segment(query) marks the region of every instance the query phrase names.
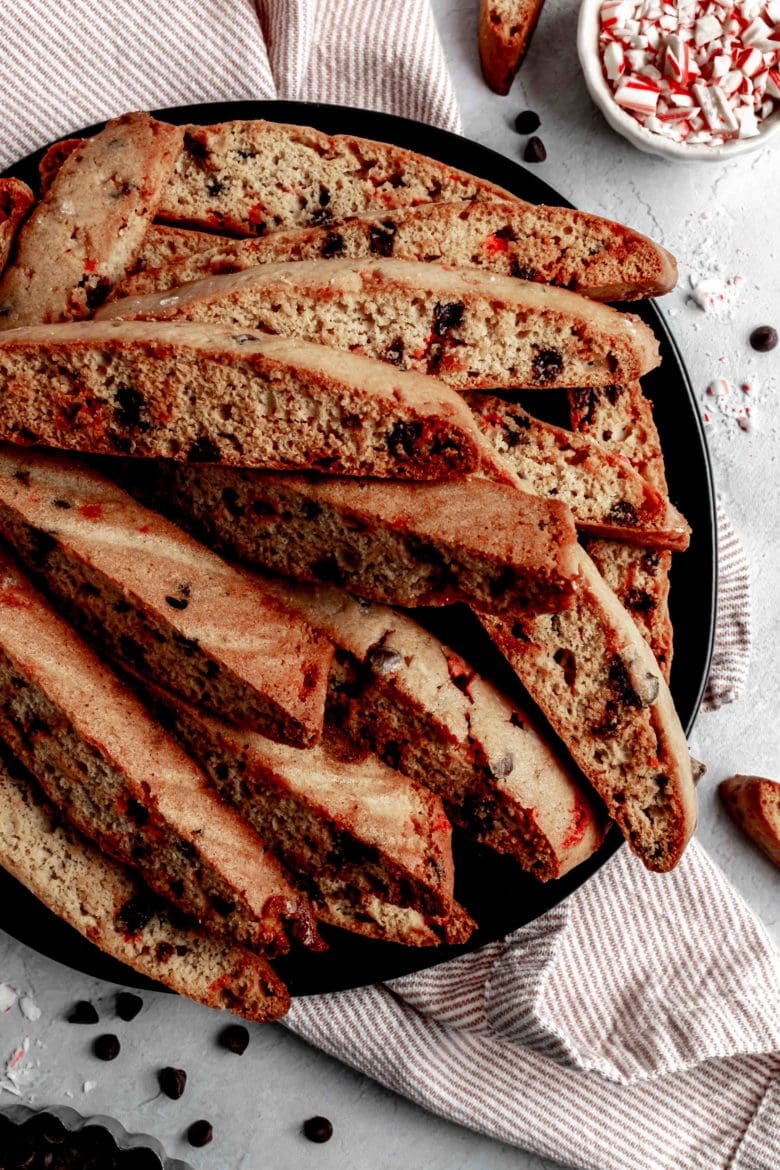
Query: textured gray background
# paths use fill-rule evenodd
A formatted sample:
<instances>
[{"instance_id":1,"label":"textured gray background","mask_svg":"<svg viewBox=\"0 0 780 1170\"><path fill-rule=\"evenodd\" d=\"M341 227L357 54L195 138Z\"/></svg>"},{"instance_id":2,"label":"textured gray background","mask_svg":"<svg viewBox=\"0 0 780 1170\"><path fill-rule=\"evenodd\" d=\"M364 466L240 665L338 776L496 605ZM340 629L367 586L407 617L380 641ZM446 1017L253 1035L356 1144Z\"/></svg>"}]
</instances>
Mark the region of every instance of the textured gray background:
<instances>
[{"instance_id":1,"label":"textured gray background","mask_svg":"<svg viewBox=\"0 0 780 1170\"><path fill-rule=\"evenodd\" d=\"M703 404L708 383L719 375L751 384L760 423L750 436L716 413L709 429L719 492L749 551L754 599L754 651L747 699L699 720L692 748L711 768L702 786L700 837L779 942L778 875L727 822L715 796L716 781L736 770L774 772L780 752L780 726L776 717L778 624L777 605L778 430L772 401L777 391L780 354L754 357L745 342L750 328L765 321L780 324L777 203L767 195L780 176L780 153L762 153L726 164L684 166L644 157L611 133L585 94L574 50L576 6L571 0L547 0L532 51L509 98L494 97L480 81L474 48L476 0L432 0L461 105L466 135L517 158L522 144L510 126L515 113L527 106L541 113L548 161L538 169L541 176L582 208L620 218L662 241L681 259L682 287L663 302ZM0 1062L26 1034L30 1037L32 1074L26 1098L42 1103L68 1103L86 1112L112 1112L131 1128L157 1134L174 1154L208 1170L298 1170L301 1166L329 1170L461 1170L540 1170L553 1164L441 1122L304 1045L281 1027L253 1028L250 1050L240 1059L214 1047L218 1016L173 997L147 996L145 1010L132 1025L110 1021L111 988L90 981L40 957L0 934L0 981L32 993L43 1014L38 1022L25 1021L17 1008L0 1017ZM88 1044L98 1029L66 1025L62 1015L76 997L106 1004L105 1023L122 1037L123 1053L112 1065L102 1064L91 1057ZM728 314L711 315L687 304L688 274L709 275L718 270L723 277L744 276L736 302ZM157 1097L154 1069L167 1062L185 1067L191 1076L186 1096L177 1103ZM299 1137L300 1120L317 1111L332 1118L336 1133L329 1145L314 1147ZM216 1141L203 1151L189 1151L181 1136L187 1124L200 1116L213 1120ZM87 1081L97 1082L92 1092L82 1092Z\"/></svg>"}]
</instances>

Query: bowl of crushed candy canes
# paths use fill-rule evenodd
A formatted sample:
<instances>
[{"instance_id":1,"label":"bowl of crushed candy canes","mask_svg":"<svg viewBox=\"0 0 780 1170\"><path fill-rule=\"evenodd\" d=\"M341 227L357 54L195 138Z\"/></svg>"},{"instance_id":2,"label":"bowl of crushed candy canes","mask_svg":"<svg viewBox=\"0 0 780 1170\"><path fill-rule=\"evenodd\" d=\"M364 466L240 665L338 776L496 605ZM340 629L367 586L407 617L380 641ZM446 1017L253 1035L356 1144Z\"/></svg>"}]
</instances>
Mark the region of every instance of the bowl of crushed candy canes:
<instances>
[{"instance_id":1,"label":"bowl of crushed candy canes","mask_svg":"<svg viewBox=\"0 0 780 1170\"><path fill-rule=\"evenodd\" d=\"M780 0L608 0L582 0L578 30L578 51L588 90L612 127L643 151L678 160L722 160L761 148L780 132Z\"/></svg>"}]
</instances>

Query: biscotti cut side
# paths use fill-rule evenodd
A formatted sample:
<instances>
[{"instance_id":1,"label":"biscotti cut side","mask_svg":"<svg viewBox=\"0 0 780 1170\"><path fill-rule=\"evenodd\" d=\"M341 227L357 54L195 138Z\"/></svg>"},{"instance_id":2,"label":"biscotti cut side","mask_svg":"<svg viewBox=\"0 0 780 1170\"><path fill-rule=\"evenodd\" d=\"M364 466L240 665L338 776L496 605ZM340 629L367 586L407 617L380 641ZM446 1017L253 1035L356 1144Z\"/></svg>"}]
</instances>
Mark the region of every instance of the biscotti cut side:
<instances>
[{"instance_id":1,"label":"biscotti cut side","mask_svg":"<svg viewBox=\"0 0 780 1170\"><path fill-rule=\"evenodd\" d=\"M289 996L283 983L263 957L170 918L164 902L150 893L133 872L107 856L62 819L22 767L3 753L0 757L0 864L51 910L101 950L141 974L209 1008L229 1011L249 1020L264 1022L283 1016L289 1007Z\"/></svg>"},{"instance_id":2,"label":"biscotti cut side","mask_svg":"<svg viewBox=\"0 0 780 1170\"><path fill-rule=\"evenodd\" d=\"M481 67L485 80L492 90L501 95L508 94L513 81L527 51L545 0L481 0L480 9L478 42Z\"/></svg>"},{"instance_id":3,"label":"biscotti cut side","mask_svg":"<svg viewBox=\"0 0 780 1170\"><path fill-rule=\"evenodd\" d=\"M456 392L436 379L399 371L356 354L345 354L308 341L271 338L221 327L182 323L86 322L16 330L0 337L0 436L19 444L40 444L85 452L202 461L279 469L316 469L339 474L421 478L452 478L477 468L480 437L470 411Z\"/></svg>"},{"instance_id":4,"label":"biscotti cut side","mask_svg":"<svg viewBox=\"0 0 780 1170\"><path fill-rule=\"evenodd\" d=\"M216 933L257 948L280 952L287 948L290 929L309 940L314 938L310 906L303 895L294 889L252 829L217 799L202 772L126 686L91 651L4 555L0 567L0 735L39 781L48 796L84 834L97 842L106 853L140 871L151 888Z\"/></svg>"},{"instance_id":5,"label":"biscotti cut side","mask_svg":"<svg viewBox=\"0 0 780 1170\"><path fill-rule=\"evenodd\" d=\"M580 584L571 608L558 614L510 620L482 615L483 624L601 798L632 848L650 870L667 871L676 865L694 828L696 816L695 794L687 743L667 687L652 654L630 618L582 550Z\"/></svg>"},{"instance_id":6,"label":"biscotti cut side","mask_svg":"<svg viewBox=\"0 0 780 1170\"><path fill-rule=\"evenodd\" d=\"M579 433L590 436L629 460L646 482L664 495L668 495L663 455L650 401L645 397L639 382L625 386L613 385L598 389L574 390L569 393L571 424ZM640 552L612 541L587 539L586 545L588 552L608 585L629 612L651 648L667 682L670 676L673 653L673 632L669 609L669 575L672 563L671 552L649 548Z\"/></svg>"},{"instance_id":7,"label":"biscotti cut side","mask_svg":"<svg viewBox=\"0 0 780 1170\"><path fill-rule=\"evenodd\" d=\"M480 427L504 466L511 470L522 490L538 495L558 499L570 508L579 529L592 534L612 537L638 545L683 550L689 545L690 530L685 520L664 495L647 483L623 456L609 450L585 435L571 432L536 419L514 403L493 395L473 394L468 399Z\"/></svg>"},{"instance_id":8,"label":"biscotti cut side","mask_svg":"<svg viewBox=\"0 0 780 1170\"><path fill-rule=\"evenodd\" d=\"M636 378L658 365L658 345L650 329L636 317L568 291L473 268L451 269L438 265L391 259L354 261L334 259L262 265L239 272L207 278L161 294L125 298L104 306L97 315L102 319L193 320L298 337L313 337L336 349L357 351L407 369L433 374L456 388L535 388L602 385Z\"/></svg>"},{"instance_id":9,"label":"biscotti cut side","mask_svg":"<svg viewBox=\"0 0 780 1170\"><path fill-rule=\"evenodd\" d=\"M344 135L328 135L312 128L258 120L224 122L213 126L185 126L183 146L157 214L164 221L245 236L262 236L277 229L323 225L374 209L386 210L429 202L498 197L513 198L504 189L423 155L393 145Z\"/></svg>"},{"instance_id":10,"label":"biscotti cut side","mask_svg":"<svg viewBox=\"0 0 780 1170\"><path fill-rule=\"evenodd\" d=\"M113 482L79 459L54 453L0 445L0 532L38 580L88 638L121 661L214 713L226 712L232 721L301 747L315 743L322 731L325 697L333 651L328 641L251 577L234 568L157 513L147 509Z\"/></svg>"},{"instance_id":11,"label":"biscotti cut side","mask_svg":"<svg viewBox=\"0 0 780 1170\"><path fill-rule=\"evenodd\" d=\"M387 763L441 796L450 819L477 840L517 860L526 871L543 881L561 876L592 854L603 838L604 816L591 794L571 772L540 733L533 718L415 620L388 607L359 601L333 585L304 586L268 579L268 586L328 635L338 647L330 684L328 717L356 742L378 753Z\"/></svg>"},{"instance_id":12,"label":"biscotti cut side","mask_svg":"<svg viewBox=\"0 0 780 1170\"><path fill-rule=\"evenodd\" d=\"M199 236L197 242L168 262L152 254L143 267L115 288L111 298L161 292L207 276L240 271L258 264L321 259L382 257L485 269L529 281L559 286L599 300L629 300L666 293L677 281L674 257L646 237L614 222L576 210L516 202L472 201L452 204L436 203L353 219L336 225L285 232L278 231L259 239L237 240ZM162 239L161 254L179 252L179 241ZM151 248L161 229L149 230Z\"/></svg>"},{"instance_id":13,"label":"biscotti cut side","mask_svg":"<svg viewBox=\"0 0 780 1170\"><path fill-rule=\"evenodd\" d=\"M238 559L297 580L336 582L362 597L402 605L444 605L466 600L485 609L498 611L554 609L568 601L576 580L576 533L568 510L561 504L522 494L514 487L476 478L441 485L267 474L203 465L170 463L139 474L130 464L128 487L192 525L205 542Z\"/></svg>"},{"instance_id":14,"label":"biscotti cut side","mask_svg":"<svg viewBox=\"0 0 780 1170\"><path fill-rule=\"evenodd\" d=\"M221 246L226 246L235 242L232 238L201 231L177 228L154 223L149 225L143 239L141 248L125 280L134 280L133 273L139 274L143 271L160 269ZM124 280L116 289L112 291L112 296L119 295L117 290L125 284Z\"/></svg>"},{"instance_id":15,"label":"biscotti cut side","mask_svg":"<svg viewBox=\"0 0 780 1170\"><path fill-rule=\"evenodd\" d=\"M356 901L352 895L339 897L336 891L318 907L318 915L321 922L369 939L417 947L433 947L443 944L460 945L468 941L477 926L465 909L455 902L450 916L443 920L428 919L418 910L408 907L401 907L382 901L378 896L366 895Z\"/></svg>"},{"instance_id":16,"label":"biscotti cut side","mask_svg":"<svg viewBox=\"0 0 780 1170\"><path fill-rule=\"evenodd\" d=\"M90 315L125 274L141 246L147 224L151 222L180 148L183 131L143 114L128 114L114 121L92 139L86 140L66 158L46 194L21 229L12 265L0 279L0 330L38 323L81 319Z\"/></svg>"},{"instance_id":17,"label":"biscotti cut side","mask_svg":"<svg viewBox=\"0 0 780 1170\"><path fill-rule=\"evenodd\" d=\"M780 783L763 777L742 775L735 775L719 784L720 794L729 812L735 821L762 850L776 866L780 867Z\"/></svg>"},{"instance_id":18,"label":"biscotti cut side","mask_svg":"<svg viewBox=\"0 0 780 1170\"><path fill-rule=\"evenodd\" d=\"M35 199L32 191L26 184L15 178L0 179L0 275L4 271L10 258L14 243L21 224L34 205Z\"/></svg>"}]
</instances>

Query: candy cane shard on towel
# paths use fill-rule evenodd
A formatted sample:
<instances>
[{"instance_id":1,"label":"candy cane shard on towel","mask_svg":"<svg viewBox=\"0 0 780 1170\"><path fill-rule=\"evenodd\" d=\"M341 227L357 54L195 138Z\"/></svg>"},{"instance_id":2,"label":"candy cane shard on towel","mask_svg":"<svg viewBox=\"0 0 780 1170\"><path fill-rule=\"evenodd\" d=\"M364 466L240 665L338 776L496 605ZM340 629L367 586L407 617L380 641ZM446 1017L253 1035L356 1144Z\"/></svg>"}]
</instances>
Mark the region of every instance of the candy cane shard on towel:
<instances>
[{"instance_id":1,"label":"candy cane shard on towel","mask_svg":"<svg viewBox=\"0 0 780 1170\"><path fill-rule=\"evenodd\" d=\"M54 913L107 954L138 972L209 1008L229 1011L251 1021L264 1022L283 1016L289 1007L288 991L265 958L177 919L175 923L165 903L144 887L135 873L103 852L65 821L26 771L3 750L0 754L0 864Z\"/></svg>"},{"instance_id":2,"label":"candy cane shard on towel","mask_svg":"<svg viewBox=\"0 0 780 1170\"><path fill-rule=\"evenodd\" d=\"M650 329L636 317L568 291L473 268L448 269L432 264L387 259L379 260L318 260L265 265L226 275L210 277L162 294L126 298L104 306L97 315L101 319L195 321L229 325L249 333L268 332L297 337L315 337L335 349L356 350L398 366L434 374L457 389L514 388L549 388L574 385L593 386L636 378L658 365L658 345Z\"/></svg>"}]
</instances>

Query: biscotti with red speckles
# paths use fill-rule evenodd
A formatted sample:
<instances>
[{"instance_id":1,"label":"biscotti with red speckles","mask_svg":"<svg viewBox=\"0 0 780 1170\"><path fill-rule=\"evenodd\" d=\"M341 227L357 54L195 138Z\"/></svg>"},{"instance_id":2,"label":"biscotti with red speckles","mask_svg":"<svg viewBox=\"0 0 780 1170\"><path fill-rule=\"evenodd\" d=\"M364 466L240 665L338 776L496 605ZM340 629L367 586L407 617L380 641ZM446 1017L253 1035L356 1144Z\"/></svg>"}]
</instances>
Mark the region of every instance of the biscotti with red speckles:
<instances>
[{"instance_id":1,"label":"biscotti with red speckles","mask_svg":"<svg viewBox=\"0 0 780 1170\"><path fill-rule=\"evenodd\" d=\"M34 195L30 188L18 179L6 178L0 180L0 275L4 271L10 257L15 240L21 224L35 203Z\"/></svg>"},{"instance_id":2,"label":"biscotti with red speckles","mask_svg":"<svg viewBox=\"0 0 780 1170\"><path fill-rule=\"evenodd\" d=\"M63 819L17 762L3 752L0 756L0 864L56 915L105 952L137 972L209 1008L229 1011L251 1021L264 1022L282 1017L289 1007L289 994L265 958L170 917L163 901L150 893L132 871L104 854Z\"/></svg>"},{"instance_id":3,"label":"biscotti with red speckles","mask_svg":"<svg viewBox=\"0 0 780 1170\"><path fill-rule=\"evenodd\" d=\"M650 329L636 317L574 293L473 268L448 269L438 265L390 259L357 261L336 259L263 265L240 272L207 278L161 294L125 298L104 306L97 315L101 319L198 321L295 337L317 337L322 344L379 358L398 367L434 374L457 389L593 386L634 379L658 365L658 345Z\"/></svg>"},{"instance_id":4,"label":"biscotti with red speckles","mask_svg":"<svg viewBox=\"0 0 780 1170\"><path fill-rule=\"evenodd\" d=\"M147 225L153 218L182 143L182 130L139 113L126 115L107 124L106 129L71 152L55 176L51 187L25 223L19 235L13 263L0 279L0 329L10 329L31 324L81 319L90 315L127 271L140 248Z\"/></svg>"},{"instance_id":5,"label":"biscotti with red speckles","mask_svg":"<svg viewBox=\"0 0 780 1170\"><path fill-rule=\"evenodd\" d=\"M387 763L440 795L451 820L475 839L515 859L524 870L542 881L558 878L591 855L603 840L604 818L588 790L566 766L539 731L530 712L509 699L440 640L409 617L387 607L357 600L336 586L304 586L268 578L267 585L331 638L338 648L330 682L328 717L357 743L376 751Z\"/></svg>"},{"instance_id":6,"label":"biscotti with red speckles","mask_svg":"<svg viewBox=\"0 0 780 1170\"><path fill-rule=\"evenodd\" d=\"M79 459L54 453L0 445L0 532L37 580L89 639L121 661L214 713L227 712L232 721L302 747L316 743L322 730L326 689L333 651L329 642L250 575L233 567L157 513L147 509L112 481Z\"/></svg>"},{"instance_id":7,"label":"biscotti with red speckles","mask_svg":"<svg viewBox=\"0 0 780 1170\"><path fill-rule=\"evenodd\" d=\"M649 400L645 397L639 382L625 386L613 385L598 389L572 390L569 394L571 424L578 433L590 436L620 456L627 458L647 483L663 494L668 495L663 453ZM669 575L672 563L671 552L650 548L641 551L610 540L586 539L586 546L591 557L608 585L627 609L650 646L667 682L670 676L673 653L673 631L669 611Z\"/></svg>"},{"instance_id":8,"label":"biscotti with red speckles","mask_svg":"<svg viewBox=\"0 0 780 1170\"><path fill-rule=\"evenodd\" d=\"M660 669L631 618L602 579L585 552L580 549L580 582L571 608L557 614L509 619L480 614L480 620L603 801L633 850L649 869L662 872L675 867L695 826L696 804L690 758L684 733Z\"/></svg>"},{"instance_id":9,"label":"biscotti with red speckles","mask_svg":"<svg viewBox=\"0 0 780 1170\"><path fill-rule=\"evenodd\" d=\"M0 560L0 736L42 785L48 797L85 834L116 859L140 871L151 888L216 933L253 947L279 953L288 947L290 930L310 941L315 939L311 909L304 895L294 889L280 867L245 821L221 803L199 768L119 678L89 648L20 573L5 553Z\"/></svg>"},{"instance_id":10,"label":"biscotti with red speckles","mask_svg":"<svg viewBox=\"0 0 780 1170\"><path fill-rule=\"evenodd\" d=\"M489 611L556 609L569 601L576 577L576 535L569 511L560 503L522 494L515 487L477 478L438 485L274 474L202 465L170 463L138 473L131 463L128 468L128 488L193 525L205 542L240 560L296 580L334 582L365 598L403 606L446 605L465 600Z\"/></svg>"},{"instance_id":11,"label":"biscotti with red speckles","mask_svg":"<svg viewBox=\"0 0 780 1170\"><path fill-rule=\"evenodd\" d=\"M468 399L480 427L498 457L501 466L511 471L521 489L536 495L554 497L569 506L579 530L595 535L613 537L636 545L685 551L689 543L690 529L684 518L671 504L666 496L646 482L618 450L611 450L584 434L574 433L538 420L514 403L493 395L469 394Z\"/></svg>"},{"instance_id":12,"label":"biscotti with red speckles","mask_svg":"<svg viewBox=\"0 0 780 1170\"><path fill-rule=\"evenodd\" d=\"M500 95L508 94L514 79L527 51L545 0L481 0L480 7L478 42L481 67L484 78L490 88Z\"/></svg>"},{"instance_id":13,"label":"biscotti with red speckles","mask_svg":"<svg viewBox=\"0 0 780 1170\"><path fill-rule=\"evenodd\" d=\"M472 415L458 394L436 379L399 371L355 354L345 354L311 342L267 337L222 327L162 322L86 322L16 330L0 337L0 436L18 444L36 444L99 454L125 454L288 470L316 469L336 474L442 479L466 474L478 466L481 440Z\"/></svg>"},{"instance_id":14,"label":"biscotti with red speckles","mask_svg":"<svg viewBox=\"0 0 780 1170\"><path fill-rule=\"evenodd\" d=\"M361 259L373 256L485 269L529 281L562 287L602 301L625 301L664 294L676 285L677 271L673 256L641 234L607 219L575 210L516 202L472 201L453 204L437 203L367 216L324 227L273 233L263 238L236 241L199 235L196 242L162 237L158 245L163 256L190 245L188 251L173 261L156 266L155 242L161 229L149 230L150 251L143 269L128 277L113 291L111 299L164 291L207 276L240 271L255 265L287 261L345 258Z\"/></svg>"},{"instance_id":15,"label":"biscotti with red speckles","mask_svg":"<svg viewBox=\"0 0 780 1170\"><path fill-rule=\"evenodd\" d=\"M735 775L719 784L719 791L726 807L735 821L762 850L776 866L780 867L780 782L756 776Z\"/></svg>"}]
</instances>

